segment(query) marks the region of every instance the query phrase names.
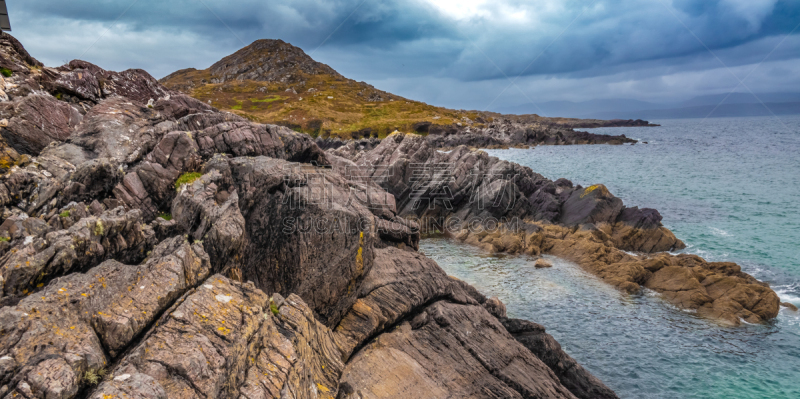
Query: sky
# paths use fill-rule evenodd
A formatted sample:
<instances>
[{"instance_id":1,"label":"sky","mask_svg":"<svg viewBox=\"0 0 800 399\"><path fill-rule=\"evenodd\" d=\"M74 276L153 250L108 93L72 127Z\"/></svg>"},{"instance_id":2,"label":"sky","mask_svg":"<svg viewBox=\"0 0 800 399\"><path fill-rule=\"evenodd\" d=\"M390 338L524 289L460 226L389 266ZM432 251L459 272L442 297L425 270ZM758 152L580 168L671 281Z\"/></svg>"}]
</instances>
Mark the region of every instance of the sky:
<instances>
[{"instance_id":1,"label":"sky","mask_svg":"<svg viewBox=\"0 0 800 399\"><path fill-rule=\"evenodd\" d=\"M6 0L14 34L35 58L50 66L59 66L73 59L84 59L111 71L142 67L158 79L181 68L203 69L259 38L281 39L295 45L347 77L408 98L450 108L502 111L510 107L531 106L544 102L621 98L655 102L681 101L697 96L734 92L800 92L800 0L416 0L394 1L368 0L236 0Z\"/></svg>"}]
</instances>

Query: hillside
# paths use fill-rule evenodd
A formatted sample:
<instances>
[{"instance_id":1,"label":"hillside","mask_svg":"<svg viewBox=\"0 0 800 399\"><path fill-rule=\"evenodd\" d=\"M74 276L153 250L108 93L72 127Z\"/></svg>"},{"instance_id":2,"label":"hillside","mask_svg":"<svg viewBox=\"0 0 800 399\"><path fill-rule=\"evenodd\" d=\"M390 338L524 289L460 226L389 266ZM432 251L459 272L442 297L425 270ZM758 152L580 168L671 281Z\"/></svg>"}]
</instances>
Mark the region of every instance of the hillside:
<instances>
[{"instance_id":1,"label":"hillside","mask_svg":"<svg viewBox=\"0 0 800 399\"><path fill-rule=\"evenodd\" d=\"M481 128L499 118L521 123L538 123L563 127L588 127L638 125L647 125L645 121L609 121L560 118L543 118L536 115L505 115L489 112L454 110L430 105L382 91L366 83L346 78L327 65L315 61L300 49L280 40L263 39L257 41L203 70L191 68L177 71L159 80L164 86L190 95L219 109L235 113L257 122L278 124L319 137L359 138L364 137L383 137L396 130L426 133L431 125L444 131L451 126Z\"/></svg>"}]
</instances>

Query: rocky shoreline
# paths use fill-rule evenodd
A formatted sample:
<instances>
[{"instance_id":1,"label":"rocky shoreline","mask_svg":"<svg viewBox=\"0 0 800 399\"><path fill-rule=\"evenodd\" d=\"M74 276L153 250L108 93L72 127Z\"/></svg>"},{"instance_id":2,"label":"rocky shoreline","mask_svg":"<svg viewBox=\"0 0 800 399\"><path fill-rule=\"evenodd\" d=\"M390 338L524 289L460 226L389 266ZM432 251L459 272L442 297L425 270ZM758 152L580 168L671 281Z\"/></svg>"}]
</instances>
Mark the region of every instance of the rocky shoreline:
<instances>
[{"instance_id":1,"label":"rocky shoreline","mask_svg":"<svg viewBox=\"0 0 800 399\"><path fill-rule=\"evenodd\" d=\"M396 197L399 215L421 221L422 227L434 228L458 239L484 248L493 252L524 253L535 256L545 253L571 260L625 292L633 293L645 288L661 293L663 298L675 305L728 325L765 322L777 316L780 306L778 295L766 284L741 271L740 265L726 262L707 262L698 256L685 254L673 255L668 252L685 248L685 244L661 224L661 216L657 210L626 206L603 185L575 186L566 179L551 181L529 169L462 146L446 153L440 151L426 138L409 134L394 134L370 150L356 147L354 143L328 152L370 172L370 178ZM428 201L420 206L420 198Z\"/></svg>"},{"instance_id":2,"label":"rocky shoreline","mask_svg":"<svg viewBox=\"0 0 800 399\"><path fill-rule=\"evenodd\" d=\"M415 133L424 136L431 146L443 150L451 150L460 146L464 146L475 149L480 148L506 149L511 148L528 148L532 146L543 145L607 144L611 145L636 144L637 140L628 138L624 135L612 136L573 130L572 128L545 122L522 121L498 118L495 122L475 123L469 121L459 125L436 125L429 122L421 122L414 125ZM374 148L382 141L376 137L357 138L355 133L353 140L343 140L336 138L316 138L316 144L324 150L334 150L348 145L360 150L369 150ZM628 126L628 121L608 121L607 126L588 126L593 127ZM634 126L651 126L646 124Z\"/></svg>"},{"instance_id":3,"label":"rocky shoreline","mask_svg":"<svg viewBox=\"0 0 800 399\"><path fill-rule=\"evenodd\" d=\"M113 73L79 60L58 68L47 68L30 56L15 38L0 34L0 66L11 71L0 83L0 129L3 157L0 164L0 398L313 398L478 397L616 398L614 392L575 362L539 324L507 318L503 303L448 275L434 262L418 252L421 223L440 218L523 220L522 225L502 224L496 233L459 229L458 238L499 251L570 255L586 267L596 261L600 275L623 289L664 283L665 296L677 279L673 271L705 276L701 289L713 300L698 306L711 317L770 318L772 291L735 269L684 257L659 254L634 256L621 251L660 252L683 245L661 223L656 211L627 208L602 187L583 189L563 180L552 182L522 167L461 146L446 154L436 150L424 136L395 134L366 150L352 143L325 152L310 137L279 126L257 124L166 88L141 69ZM450 164L456 179L423 178L411 168L419 164ZM424 197L445 186L455 195L450 206L414 207ZM676 288L675 300L700 304L700 294ZM483 209L469 198L492 204ZM713 289L731 287L718 297Z\"/></svg>"},{"instance_id":4,"label":"rocky shoreline","mask_svg":"<svg viewBox=\"0 0 800 399\"><path fill-rule=\"evenodd\" d=\"M506 318L504 304L445 274L437 264L416 251L420 238L418 225L398 216L396 199L374 183L336 172L345 159L323 152L310 137L282 127L253 123L162 87L144 71L111 72L78 60L58 68L46 68L29 56L15 39L4 33L0 38L0 65L12 72L2 80L2 146L5 155L0 184L3 220L0 229L0 398L29 398L230 398L492 397L613 398L617 396L567 355L539 324Z\"/></svg>"}]
</instances>

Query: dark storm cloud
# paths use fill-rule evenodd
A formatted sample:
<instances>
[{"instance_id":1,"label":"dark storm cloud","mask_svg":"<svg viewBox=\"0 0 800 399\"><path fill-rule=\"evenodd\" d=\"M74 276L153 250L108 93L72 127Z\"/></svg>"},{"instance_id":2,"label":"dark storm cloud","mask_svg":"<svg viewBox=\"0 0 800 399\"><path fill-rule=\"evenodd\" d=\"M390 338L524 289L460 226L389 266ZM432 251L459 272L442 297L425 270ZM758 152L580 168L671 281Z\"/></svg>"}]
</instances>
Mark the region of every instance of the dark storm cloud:
<instances>
[{"instance_id":1,"label":"dark storm cloud","mask_svg":"<svg viewBox=\"0 0 800 399\"><path fill-rule=\"evenodd\" d=\"M584 92L597 92L596 96L641 96L647 87L665 97L694 91L674 81L692 82L705 72L723 70L715 80L716 89L705 87L698 92L730 90L779 44L766 63L748 77L763 86L753 90L767 90L777 86L800 91L800 81L792 76L800 48L796 35L780 43L800 22L800 2L793 0L493 0L412 0L406 1L350 0L330 1L296 0L274 1L243 0L232 2L215 0L133 1L121 0L87 1L26 0L8 2L15 34L40 59L51 66L79 56L109 69L144 68L158 78L185 66L203 68L258 38L279 38L297 45L350 78L380 83L379 87L409 97L450 106L480 107L502 92L496 103L515 103L565 98L564 93L591 84L600 85ZM509 84L507 77L515 80L518 88L502 91Z\"/></svg>"}]
</instances>

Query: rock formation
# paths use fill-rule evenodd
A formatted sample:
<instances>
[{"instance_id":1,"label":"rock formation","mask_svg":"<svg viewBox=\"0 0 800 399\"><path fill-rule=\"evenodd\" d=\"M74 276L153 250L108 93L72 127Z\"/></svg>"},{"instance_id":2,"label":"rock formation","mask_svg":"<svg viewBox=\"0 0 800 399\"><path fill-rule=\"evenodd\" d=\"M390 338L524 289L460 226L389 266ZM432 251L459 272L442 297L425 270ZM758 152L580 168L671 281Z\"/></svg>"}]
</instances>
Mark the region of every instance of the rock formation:
<instances>
[{"instance_id":1,"label":"rock formation","mask_svg":"<svg viewBox=\"0 0 800 399\"><path fill-rule=\"evenodd\" d=\"M564 179L551 181L527 168L460 146L446 153L440 151L424 136L397 133L388 137L373 149L355 151L350 145L329 151L330 155L347 158L372 180L395 196L399 215L421 221L423 230L442 231L464 241L494 252L524 253L536 256L546 253L574 261L623 291L636 293L643 287L661 293L664 299L680 307L696 311L700 315L738 326L742 320L752 323L763 322L778 316L779 298L767 285L742 272L737 264L708 262L697 256L685 254L673 255L666 252L685 248L684 244L668 229L661 224L661 216L657 210L627 207L604 186L600 184L584 188ZM340 162L333 166L346 174L347 165Z\"/></svg>"},{"instance_id":2,"label":"rock formation","mask_svg":"<svg viewBox=\"0 0 800 399\"><path fill-rule=\"evenodd\" d=\"M401 216L410 205L407 197L390 192L360 172L358 163L320 149L310 137L279 126L253 123L161 86L144 71L111 72L79 60L58 68L42 67L9 34L0 33L0 65L13 71L2 83L5 97L0 105L4 117L0 190L0 398L203 398L524 397L569 398L616 397L611 390L581 367L538 327L507 319L502 302L446 275L438 265L418 252L420 225Z\"/></svg>"},{"instance_id":3,"label":"rock formation","mask_svg":"<svg viewBox=\"0 0 800 399\"><path fill-rule=\"evenodd\" d=\"M437 107L380 90L366 83L347 79L329 66L316 61L301 49L281 40L263 39L258 40L217 62L205 70L191 68L177 71L159 80L167 87L252 120L276 124L307 133L319 139L318 144L323 149L336 148L352 140L361 142L384 137L397 130L409 131L428 136L435 148L453 148L459 146L505 148L515 146L585 144L623 144L637 142L622 135L610 136L578 131L573 129L620 126L655 126L641 120L589 120L542 117L538 115L505 115L492 112L456 110Z\"/></svg>"}]
</instances>

